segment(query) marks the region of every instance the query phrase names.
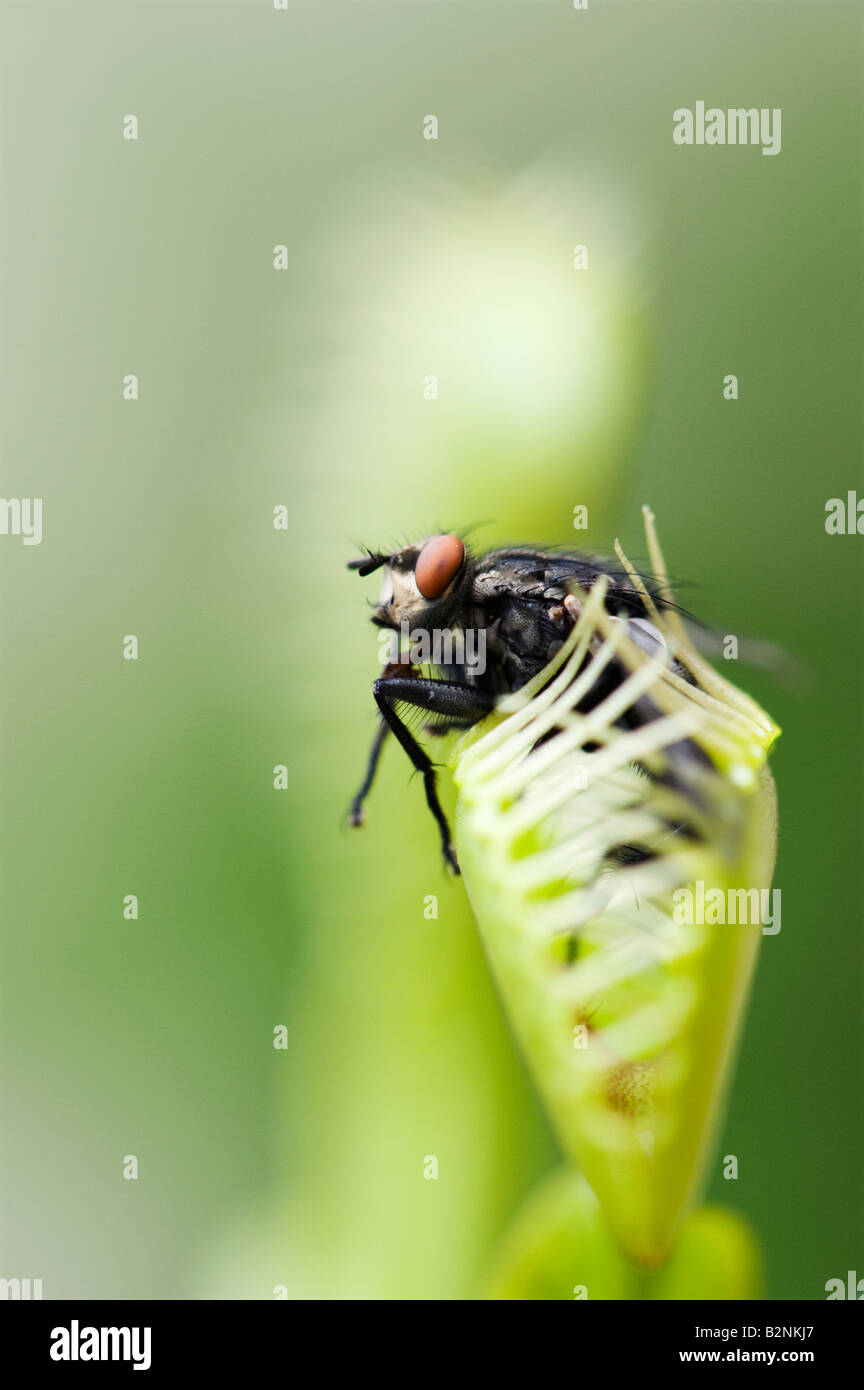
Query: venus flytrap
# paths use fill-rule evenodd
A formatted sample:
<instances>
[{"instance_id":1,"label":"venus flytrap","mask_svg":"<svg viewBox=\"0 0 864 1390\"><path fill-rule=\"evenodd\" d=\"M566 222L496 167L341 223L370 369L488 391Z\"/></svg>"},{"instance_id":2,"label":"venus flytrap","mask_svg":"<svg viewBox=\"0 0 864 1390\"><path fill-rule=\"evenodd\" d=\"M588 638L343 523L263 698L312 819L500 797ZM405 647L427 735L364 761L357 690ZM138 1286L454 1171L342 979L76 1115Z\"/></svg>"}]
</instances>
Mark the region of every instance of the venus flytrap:
<instances>
[{"instance_id":1,"label":"venus flytrap","mask_svg":"<svg viewBox=\"0 0 864 1390\"><path fill-rule=\"evenodd\" d=\"M567 1156L582 1169L621 1248L644 1267L656 1267L667 1259L696 1196L722 1100L761 936L760 923L718 927L675 919L672 894L698 880L722 890L769 887L775 854L775 801L765 758L778 730L763 710L717 675L694 651L676 611L657 607L619 550L665 644L649 655L628 638L625 624L604 610L605 581L570 599L580 614L570 637L544 671L499 708L456 752L457 844L467 889L505 1006ZM626 664L628 678L587 714L577 709L613 656ZM659 716L635 730L615 727L620 715L649 691ZM653 565L663 593L667 581L650 514L645 514ZM714 766L692 759L682 782L680 750L684 738L698 745ZM669 653L679 658L701 684L697 689L670 669ZM643 853L628 858L621 847L636 844Z\"/></svg>"},{"instance_id":2,"label":"venus flytrap","mask_svg":"<svg viewBox=\"0 0 864 1390\"><path fill-rule=\"evenodd\" d=\"M496 1300L704 1300L757 1298L761 1272L758 1248L746 1225L730 1211L702 1207L685 1222L673 1256L660 1268L652 1271L632 1262L611 1242L595 1195L581 1176L565 1170L552 1174L531 1193L510 1224L493 1255L482 1283L482 1296Z\"/></svg>"}]
</instances>

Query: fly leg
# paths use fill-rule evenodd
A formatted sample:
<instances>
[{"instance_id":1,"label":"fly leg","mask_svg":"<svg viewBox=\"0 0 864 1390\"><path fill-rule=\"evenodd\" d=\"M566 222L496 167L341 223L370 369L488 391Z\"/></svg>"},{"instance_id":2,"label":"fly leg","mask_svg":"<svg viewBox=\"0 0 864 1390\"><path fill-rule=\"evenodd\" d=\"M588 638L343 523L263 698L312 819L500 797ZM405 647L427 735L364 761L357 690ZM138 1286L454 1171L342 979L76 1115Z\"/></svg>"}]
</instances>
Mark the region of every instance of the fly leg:
<instances>
[{"instance_id":1,"label":"fly leg","mask_svg":"<svg viewBox=\"0 0 864 1390\"><path fill-rule=\"evenodd\" d=\"M348 824L352 827L361 827L365 822L364 803L371 789L375 777L383 746L390 731L390 725L382 719L371 747L363 780L351 803L348 814ZM405 678L420 676L418 668L402 660L394 663L388 663L382 669L379 681L391 679L398 676Z\"/></svg>"},{"instance_id":2,"label":"fly leg","mask_svg":"<svg viewBox=\"0 0 864 1390\"><path fill-rule=\"evenodd\" d=\"M371 788L375 776L383 745L390 730L389 725L382 720L376 733L370 752L363 780L351 803L348 814L348 824L353 827L363 826L365 816L363 804Z\"/></svg>"},{"instance_id":3,"label":"fly leg","mask_svg":"<svg viewBox=\"0 0 864 1390\"><path fill-rule=\"evenodd\" d=\"M386 727L393 732L415 767L422 774L428 806L438 825L445 862L456 875L460 872L451 840L449 827L438 797L433 763L397 712L395 706L400 702L434 714L453 726L474 724L494 707L494 696L459 683L414 676L381 676L373 685L373 693Z\"/></svg>"}]
</instances>

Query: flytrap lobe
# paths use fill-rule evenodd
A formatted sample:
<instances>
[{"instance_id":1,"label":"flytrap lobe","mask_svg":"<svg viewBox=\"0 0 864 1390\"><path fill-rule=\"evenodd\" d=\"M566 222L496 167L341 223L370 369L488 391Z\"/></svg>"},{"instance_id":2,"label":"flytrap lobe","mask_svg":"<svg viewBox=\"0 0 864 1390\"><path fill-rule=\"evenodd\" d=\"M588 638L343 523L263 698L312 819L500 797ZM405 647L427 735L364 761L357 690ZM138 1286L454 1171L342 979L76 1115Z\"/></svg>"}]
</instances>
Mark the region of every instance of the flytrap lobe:
<instances>
[{"instance_id":1,"label":"flytrap lobe","mask_svg":"<svg viewBox=\"0 0 864 1390\"><path fill-rule=\"evenodd\" d=\"M730 896L770 887L776 849L776 801L766 756L779 730L761 708L718 675L694 649L675 609L654 603L645 584L617 550L663 641L647 653L604 608L605 578L571 599L579 621L552 662L465 739L453 758L459 797L456 840L466 885L501 997L563 1147L591 1184L619 1246L644 1265L657 1266L669 1256L681 1223L697 1198L722 1102L762 934L760 920L716 926L675 909L695 883ZM650 512L644 512L654 574L666 595L669 587ZM621 716L645 699L656 707L656 717L632 729ZM603 672L612 661L624 662L627 677L604 694Z\"/></svg>"}]
</instances>

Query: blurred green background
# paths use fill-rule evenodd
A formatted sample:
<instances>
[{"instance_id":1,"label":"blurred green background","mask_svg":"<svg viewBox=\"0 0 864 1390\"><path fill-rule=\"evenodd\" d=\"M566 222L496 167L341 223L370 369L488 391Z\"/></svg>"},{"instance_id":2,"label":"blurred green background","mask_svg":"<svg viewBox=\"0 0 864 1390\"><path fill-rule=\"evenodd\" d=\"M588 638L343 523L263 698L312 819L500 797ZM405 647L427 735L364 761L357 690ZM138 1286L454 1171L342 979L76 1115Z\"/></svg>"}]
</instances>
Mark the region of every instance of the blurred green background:
<instances>
[{"instance_id":1,"label":"blurred green background","mask_svg":"<svg viewBox=\"0 0 864 1390\"><path fill-rule=\"evenodd\" d=\"M704 4L433 3L149 3L2 4L2 494L45 498L42 546L2 537L3 1220L0 1276L42 1277L45 1297L273 1297L467 1297L519 1201L557 1163L556 1149L496 1004L461 886L445 880L419 786L391 747L361 835L340 828L375 726L370 690L378 648L365 604L377 591L343 569L355 549L484 521L477 543L536 539L644 554L639 505L651 501L683 602L725 631L774 641L804 659L800 678L733 672L785 729L774 763L780 793L783 932L767 939L709 1195L748 1215L764 1244L770 1298L814 1298L861 1261L862 539L825 535L825 501L862 490L862 7L842 4ZM783 108L783 152L673 146L672 111L705 103ZM720 1176L725 1153L739 1156L738 1182ZM122 660L124 635L139 636L140 660ZM739 375L740 400L722 399L725 374ZM124 115L139 116L140 140L122 139ZM589 532L571 529L578 503L589 505ZM572 269L573 245L588 245L589 270ZM125 374L139 375L140 399L123 400ZM273 766L285 763L291 789L274 791ZM140 896L140 919L123 920L127 893ZM138 1155L139 1180L123 1180L125 1154ZM438 115L439 140L423 139L425 115ZM288 246L288 269L273 270L274 245ZM439 896L438 920L423 918L425 895ZM439 399L424 399L426 375L439 376ZM428 1154L440 1163L437 1183L422 1178ZM276 505L288 506L288 530L273 529Z\"/></svg>"}]
</instances>

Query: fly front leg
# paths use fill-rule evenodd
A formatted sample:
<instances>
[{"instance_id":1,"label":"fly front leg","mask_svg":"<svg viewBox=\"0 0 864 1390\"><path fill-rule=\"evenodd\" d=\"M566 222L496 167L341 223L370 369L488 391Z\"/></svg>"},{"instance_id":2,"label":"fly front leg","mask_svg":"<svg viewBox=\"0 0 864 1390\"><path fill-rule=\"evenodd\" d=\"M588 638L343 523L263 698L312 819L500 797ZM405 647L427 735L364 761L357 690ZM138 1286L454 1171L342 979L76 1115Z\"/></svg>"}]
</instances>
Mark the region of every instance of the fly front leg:
<instances>
[{"instance_id":1,"label":"fly front leg","mask_svg":"<svg viewBox=\"0 0 864 1390\"><path fill-rule=\"evenodd\" d=\"M478 721L494 707L494 697L469 686L453 682L399 675L381 677L373 684L373 694L382 716L423 778L427 803L438 825L445 862L455 874L460 872L451 840L449 827L437 794L435 769L431 760L396 711L396 703L403 703L437 715L450 727L468 726Z\"/></svg>"},{"instance_id":2,"label":"fly front leg","mask_svg":"<svg viewBox=\"0 0 864 1390\"><path fill-rule=\"evenodd\" d=\"M363 804L370 790L375 776L383 745L390 730L389 725L382 720L377 731L371 748L363 781L353 799L348 814L348 824L353 827L358 827L364 825L365 815Z\"/></svg>"},{"instance_id":3,"label":"fly front leg","mask_svg":"<svg viewBox=\"0 0 864 1390\"><path fill-rule=\"evenodd\" d=\"M375 777L383 746L390 731L389 723L382 719L371 747L363 780L351 803L348 814L348 824L352 827L361 827L365 821L364 803L371 789ZM404 661L386 664L382 669L379 681L396 677L407 678L421 675L418 668Z\"/></svg>"}]
</instances>

